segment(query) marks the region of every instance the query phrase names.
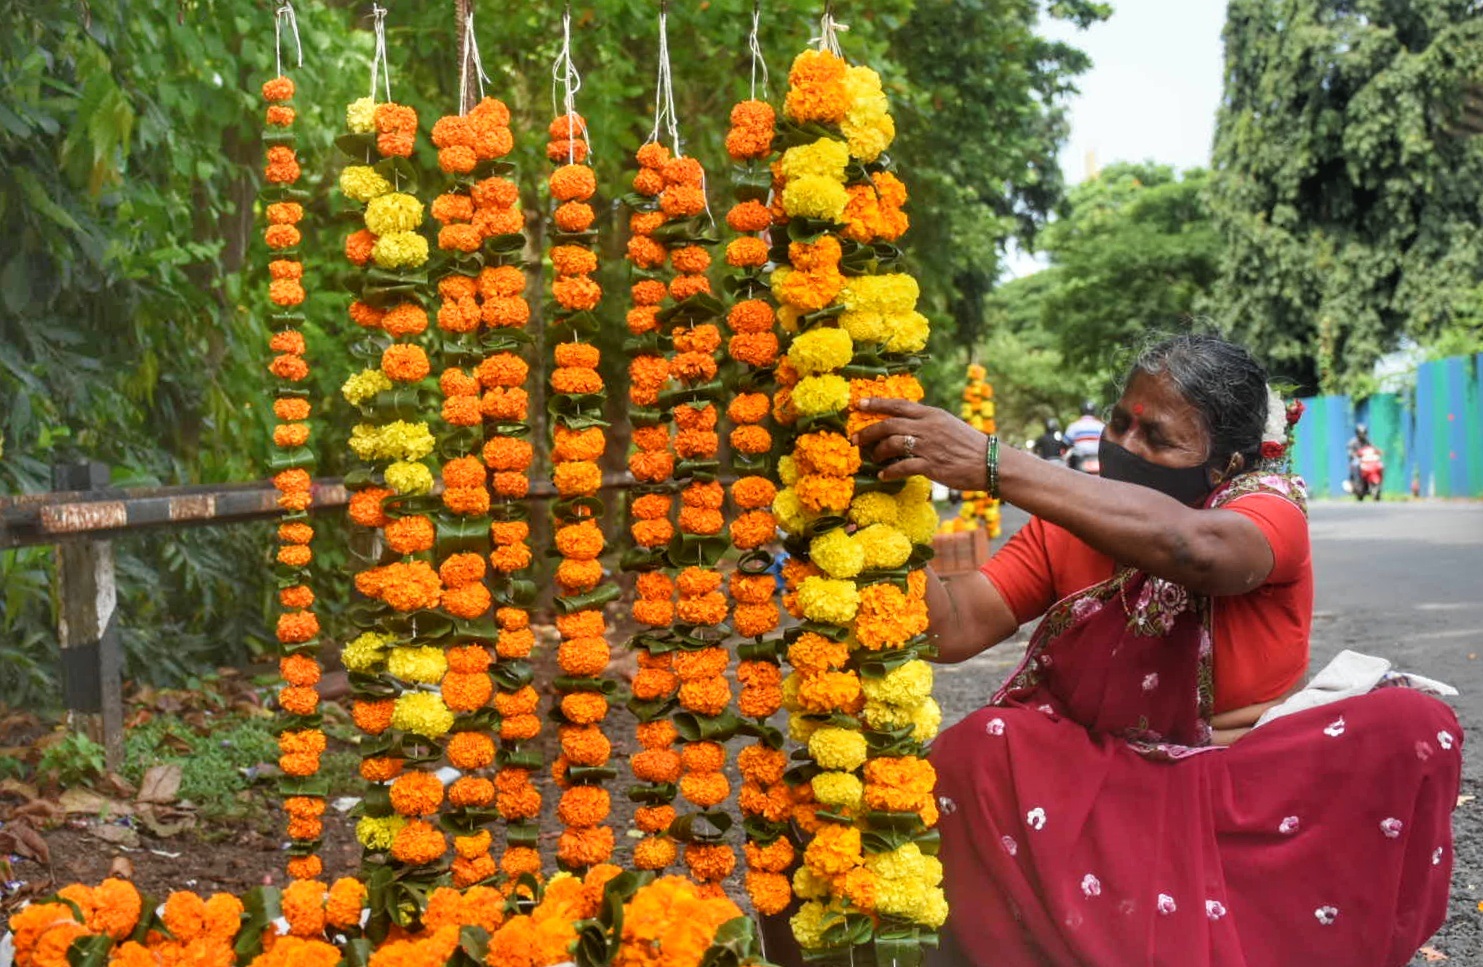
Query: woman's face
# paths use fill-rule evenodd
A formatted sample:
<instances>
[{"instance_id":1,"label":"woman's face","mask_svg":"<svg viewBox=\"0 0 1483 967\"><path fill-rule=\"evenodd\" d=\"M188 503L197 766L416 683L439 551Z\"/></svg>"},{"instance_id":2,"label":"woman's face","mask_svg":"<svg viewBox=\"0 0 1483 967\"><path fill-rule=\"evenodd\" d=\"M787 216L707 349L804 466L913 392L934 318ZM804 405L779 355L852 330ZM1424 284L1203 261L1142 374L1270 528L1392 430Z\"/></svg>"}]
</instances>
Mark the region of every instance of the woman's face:
<instances>
[{"instance_id":1,"label":"woman's face","mask_svg":"<svg viewBox=\"0 0 1483 967\"><path fill-rule=\"evenodd\" d=\"M1209 457L1210 439L1199 413L1180 393L1166 374L1151 375L1140 370L1133 377L1113 408L1104 433L1112 442L1152 463L1172 468L1184 468L1202 465Z\"/></svg>"}]
</instances>

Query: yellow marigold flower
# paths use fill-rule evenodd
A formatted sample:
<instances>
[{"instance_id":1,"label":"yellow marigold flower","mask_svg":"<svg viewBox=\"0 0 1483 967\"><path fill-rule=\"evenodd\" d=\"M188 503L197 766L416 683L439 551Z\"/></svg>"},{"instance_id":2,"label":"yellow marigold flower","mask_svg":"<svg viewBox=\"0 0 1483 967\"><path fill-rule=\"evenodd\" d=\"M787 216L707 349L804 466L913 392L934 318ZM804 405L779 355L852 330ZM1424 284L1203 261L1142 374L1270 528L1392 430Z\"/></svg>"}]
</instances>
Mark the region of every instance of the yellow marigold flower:
<instances>
[{"instance_id":1,"label":"yellow marigold flower","mask_svg":"<svg viewBox=\"0 0 1483 967\"><path fill-rule=\"evenodd\" d=\"M339 181L340 190L348 198L359 203L367 203L375 198L392 191L392 184L370 166L347 166L341 173Z\"/></svg>"},{"instance_id":2,"label":"yellow marigold flower","mask_svg":"<svg viewBox=\"0 0 1483 967\"><path fill-rule=\"evenodd\" d=\"M843 911L836 905L827 906L819 901L811 901L804 904L789 921L795 938L804 949L818 949L824 946L823 934L831 926L843 920Z\"/></svg>"},{"instance_id":3,"label":"yellow marigold flower","mask_svg":"<svg viewBox=\"0 0 1483 967\"><path fill-rule=\"evenodd\" d=\"M907 478L902 488L898 491L897 496L898 503L904 504L908 502L931 502L932 481L924 475L914 475Z\"/></svg>"},{"instance_id":4,"label":"yellow marigold flower","mask_svg":"<svg viewBox=\"0 0 1483 967\"><path fill-rule=\"evenodd\" d=\"M363 97L351 102L346 109L346 124L351 133L370 133L375 131L375 103L372 97Z\"/></svg>"},{"instance_id":5,"label":"yellow marigold flower","mask_svg":"<svg viewBox=\"0 0 1483 967\"><path fill-rule=\"evenodd\" d=\"M865 548L848 534L842 526L826 532L816 537L810 542L809 559L832 578L847 579L856 577L866 566Z\"/></svg>"},{"instance_id":6,"label":"yellow marigold flower","mask_svg":"<svg viewBox=\"0 0 1483 967\"><path fill-rule=\"evenodd\" d=\"M778 477L785 486L791 486L796 483L799 475L796 462L791 455L784 455L779 458L778 465Z\"/></svg>"},{"instance_id":7,"label":"yellow marigold flower","mask_svg":"<svg viewBox=\"0 0 1483 967\"><path fill-rule=\"evenodd\" d=\"M931 544L938 525L937 511L930 502L922 501L902 502L898 493L898 516L897 525L913 544Z\"/></svg>"},{"instance_id":8,"label":"yellow marigold flower","mask_svg":"<svg viewBox=\"0 0 1483 967\"><path fill-rule=\"evenodd\" d=\"M848 68L845 78L845 87L851 102L841 123L841 131L846 137L851 155L865 162L874 161L889 146L895 135L894 123L889 114L889 103L882 89L880 77L875 71L862 66Z\"/></svg>"},{"instance_id":9,"label":"yellow marigold flower","mask_svg":"<svg viewBox=\"0 0 1483 967\"><path fill-rule=\"evenodd\" d=\"M341 660L348 670L356 672L368 672L373 670L386 659L386 646L395 640L394 636L368 632L364 632L346 644L342 652Z\"/></svg>"},{"instance_id":10,"label":"yellow marigold flower","mask_svg":"<svg viewBox=\"0 0 1483 967\"><path fill-rule=\"evenodd\" d=\"M407 692L396 699L392 722L393 727L429 738L437 738L447 733L454 723L454 714L439 695L426 692Z\"/></svg>"},{"instance_id":11,"label":"yellow marigold flower","mask_svg":"<svg viewBox=\"0 0 1483 967\"><path fill-rule=\"evenodd\" d=\"M400 461L390 465L385 472L386 481L398 494L407 495L422 494L431 491L434 482L432 472L423 464L404 461Z\"/></svg>"},{"instance_id":12,"label":"yellow marigold flower","mask_svg":"<svg viewBox=\"0 0 1483 967\"><path fill-rule=\"evenodd\" d=\"M793 390L792 401L801 416L817 415L836 412L848 406L850 397L848 381L843 377L832 374L805 377Z\"/></svg>"},{"instance_id":13,"label":"yellow marigold flower","mask_svg":"<svg viewBox=\"0 0 1483 967\"><path fill-rule=\"evenodd\" d=\"M854 348L849 334L843 330L835 328L817 328L803 333L795 338L789 348L788 359L801 375L826 373L848 365L853 358Z\"/></svg>"},{"instance_id":14,"label":"yellow marigold flower","mask_svg":"<svg viewBox=\"0 0 1483 967\"><path fill-rule=\"evenodd\" d=\"M830 771L818 774L811 781L813 795L817 801L826 805L854 810L860 808L863 802L863 784L859 778L851 773Z\"/></svg>"},{"instance_id":15,"label":"yellow marigold flower","mask_svg":"<svg viewBox=\"0 0 1483 967\"><path fill-rule=\"evenodd\" d=\"M840 302L845 305L847 311L875 312L890 315L913 311L920 296L920 287L913 276L903 273L851 277L840 294Z\"/></svg>"},{"instance_id":16,"label":"yellow marigold flower","mask_svg":"<svg viewBox=\"0 0 1483 967\"><path fill-rule=\"evenodd\" d=\"M911 542L903 531L889 524L877 523L858 530L853 536L853 542L861 548L865 569L891 569L903 566L909 558L912 550Z\"/></svg>"},{"instance_id":17,"label":"yellow marigold flower","mask_svg":"<svg viewBox=\"0 0 1483 967\"><path fill-rule=\"evenodd\" d=\"M382 236L400 232L408 232L417 228L423 221L423 203L413 196L402 192L391 192L376 197L368 203L364 218L367 229L376 235Z\"/></svg>"},{"instance_id":18,"label":"yellow marigold flower","mask_svg":"<svg viewBox=\"0 0 1483 967\"><path fill-rule=\"evenodd\" d=\"M449 666L442 648L430 646L420 647L399 647L392 649L388 657L387 668L392 675L405 681L432 684L440 683Z\"/></svg>"},{"instance_id":19,"label":"yellow marigold flower","mask_svg":"<svg viewBox=\"0 0 1483 967\"><path fill-rule=\"evenodd\" d=\"M858 731L835 727L826 727L816 730L808 741L809 753L822 768L848 772L859 768L866 760L867 746L864 736Z\"/></svg>"},{"instance_id":20,"label":"yellow marigold flower","mask_svg":"<svg viewBox=\"0 0 1483 967\"><path fill-rule=\"evenodd\" d=\"M393 384L380 370L367 368L347 378L341 388L342 395L351 405L359 406L372 398L379 392L391 389Z\"/></svg>"},{"instance_id":21,"label":"yellow marigold flower","mask_svg":"<svg viewBox=\"0 0 1483 967\"><path fill-rule=\"evenodd\" d=\"M855 495L848 512L848 519L863 528L874 524L895 525L898 518L899 506L897 500L892 495L881 492L870 492Z\"/></svg>"},{"instance_id":22,"label":"yellow marigold flower","mask_svg":"<svg viewBox=\"0 0 1483 967\"><path fill-rule=\"evenodd\" d=\"M884 345L889 352L912 353L919 352L927 346L930 324L928 318L915 310L904 314L892 317L886 322L889 333Z\"/></svg>"},{"instance_id":23,"label":"yellow marigold flower","mask_svg":"<svg viewBox=\"0 0 1483 967\"><path fill-rule=\"evenodd\" d=\"M923 660L915 659L900 666L879 678L863 678L862 684L867 700L884 703L906 709L913 708L930 697L933 683L933 674L931 666Z\"/></svg>"},{"instance_id":24,"label":"yellow marigold flower","mask_svg":"<svg viewBox=\"0 0 1483 967\"><path fill-rule=\"evenodd\" d=\"M822 176L811 175L789 180L783 189L782 200L784 210L790 218L813 218L835 223L840 223L849 200L849 193L841 181Z\"/></svg>"},{"instance_id":25,"label":"yellow marigold flower","mask_svg":"<svg viewBox=\"0 0 1483 967\"><path fill-rule=\"evenodd\" d=\"M839 326L850 334L851 338L857 343L873 345L883 343L888 339L890 332L885 316L876 311L857 309L844 312L838 318Z\"/></svg>"},{"instance_id":26,"label":"yellow marigold flower","mask_svg":"<svg viewBox=\"0 0 1483 967\"><path fill-rule=\"evenodd\" d=\"M801 899L810 900L827 899L831 892L831 878L820 876L805 865L800 865L795 872L792 881L794 893Z\"/></svg>"},{"instance_id":27,"label":"yellow marigold flower","mask_svg":"<svg viewBox=\"0 0 1483 967\"><path fill-rule=\"evenodd\" d=\"M372 257L379 267L389 269L412 267L422 265L427 261L429 250L428 240L418 233L410 231L402 231L379 237L372 249Z\"/></svg>"},{"instance_id":28,"label":"yellow marigold flower","mask_svg":"<svg viewBox=\"0 0 1483 967\"><path fill-rule=\"evenodd\" d=\"M368 461L376 459L391 461L419 461L431 453L435 445L435 440L425 422L411 423L399 420L378 427L370 424L359 424L352 428L350 446L360 459Z\"/></svg>"},{"instance_id":29,"label":"yellow marigold flower","mask_svg":"<svg viewBox=\"0 0 1483 967\"><path fill-rule=\"evenodd\" d=\"M773 513L784 530L792 534L802 533L808 525L817 515L804 508L795 490L790 487L784 487L775 497L772 506Z\"/></svg>"},{"instance_id":30,"label":"yellow marigold flower","mask_svg":"<svg viewBox=\"0 0 1483 967\"><path fill-rule=\"evenodd\" d=\"M389 849L396 833L406 824L406 820L399 816L376 817L366 816L357 821L356 832L357 839L367 850L382 851Z\"/></svg>"},{"instance_id":31,"label":"yellow marigold flower","mask_svg":"<svg viewBox=\"0 0 1483 967\"><path fill-rule=\"evenodd\" d=\"M786 332L793 333L798 331L800 318L802 314L800 310L790 305L784 304L778 307L776 315L780 325Z\"/></svg>"},{"instance_id":32,"label":"yellow marigold flower","mask_svg":"<svg viewBox=\"0 0 1483 967\"><path fill-rule=\"evenodd\" d=\"M779 171L785 179L791 180L806 177L821 177L840 182L845 181L845 171L850 159L850 150L844 142L830 138L821 138L810 144L797 146L784 151L779 164Z\"/></svg>"},{"instance_id":33,"label":"yellow marigold flower","mask_svg":"<svg viewBox=\"0 0 1483 967\"><path fill-rule=\"evenodd\" d=\"M858 606L858 592L853 582L846 580L834 580L817 576L810 576L803 581L797 592L800 605L808 620L843 625L854 619Z\"/></svg>"},{"instance_id":34,"label":"yellow marigold flower","mask_svg":"<svg viewBox=\"0 0 1483 967\"><path fill-rule=\"evenodd\" d=\"M796 743L807 744L813 736L821 727L819 721L800 715L790 715L788 725L789 738Z\"/></svg>"},{"instance_id":35,"label":"yellow marigold flower","mask_svg":"<svg viewBox=\"0 0 1483 967\"><path fill-rule=\"evenodd\" d=\"M929 697L911 711L910 721L913 726L912 738L916 741L925 743L932 740L939 732L942 720L942 712L940 706L936 700Z\"/></svg>"}]
</instances>

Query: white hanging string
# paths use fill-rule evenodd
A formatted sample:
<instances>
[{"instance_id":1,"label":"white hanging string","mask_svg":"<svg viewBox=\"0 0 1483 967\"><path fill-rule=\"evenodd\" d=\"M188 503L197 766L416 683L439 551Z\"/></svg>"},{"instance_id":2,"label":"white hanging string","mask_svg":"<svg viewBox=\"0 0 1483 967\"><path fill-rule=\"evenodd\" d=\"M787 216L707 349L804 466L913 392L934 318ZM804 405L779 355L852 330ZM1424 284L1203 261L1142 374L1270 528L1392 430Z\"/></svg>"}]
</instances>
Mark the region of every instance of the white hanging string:
<instances>
[{"instance_id":1,"label":"white hanging string","mask_svg":"<svg viewBox=\"0 0 1483 967\"><path fill-rule=\"evenodd\" d=\"M748 43L751 54L751 91L750 96L752 100L757 100L757 76L760 67L764 96L768 87L768 69L761 48L758 35L759 31L761 3L757 0L752 13L752 23Z\"/></svg>"},{"instance_id":2,"label":"white hanging string","mask_svg":"<svg viewBox=\"0 0 1483 967\"><path fill-rule=\"evenodd\" d=\"M650 140L658 141L666 134L670 137L674 157L682 156L677 115L674 100L671 66L667 36L667 0L661 0L659 23L659 60L655 104L655 121Z\"/></svg>"},{"instance_id":3,"label":"white hanging string","mask_svg":"<svg viewBox=\"0 0 1483 967\"><path fill-rule=\"evenodd\" d=\"M821 51L826 51L842 57L842 53L837 34L849 31L848 25L836 22L833 16L832 4L826 6L825 12L820 22L820 35L811 39L810 43L817 46Z\"/></svg>"},{"instance_id":4,"label":"white hanging string","mask_svg":"<svg viewBox=\"0 0 1483 967\"><path fill-rule=\"evenodd\" d=\"M474 16L471 8L467 17L460 71L460 91L459 95L460 115L467 114L470 109L467 100L469 67L473 67L478 88L480 102L485 98L485 83L490 80L483 70L474 30Z\"/></svg>"},{"instance_id":5,"label":"white hanging string","mask_svg":"<svg viewBox=\"0 0 1483 967\"><path fill-rule=\"evenodd\" d=\"M383 79L387 103L391 101L390 72L387 56L385 29L385 20L388 10L378 4L373 4L372 15L374 19L375 47L372 64L370 92L371 99L375 100L378 75Z\"/></svg>"},{"instance_id":6,"label":"white hanging string","mask_svg":"<svg viewBox=\"0 0 1483 967\"><path fill-rule=\"evenodd\" d=\"M571 55L571 21L570 2L564 10L562 21L562 46L553 64L552 75L552 104L553 114L569 118L576 118L575 101L576 93L581 89L582 81ZM576 142L579 137L586 142L590 154L591 148L590 135L583 121L579 132L569 129L568 162L575 163Z\"/></svg>"},{"instance_id":7,"label":"white hanging string","mask_svg":"<svg viewBox=\"0 0 1483 967\"><path fill-rule=\"evenodd\" d=\"M290 0L282 0L275 13L275 54L277 66L277 76L283 76L282 55L282 34L285 20L290 28L297 51L297 66L303 68L303 52L298 30L295 12Z\"/></svg>"}]
</instances>

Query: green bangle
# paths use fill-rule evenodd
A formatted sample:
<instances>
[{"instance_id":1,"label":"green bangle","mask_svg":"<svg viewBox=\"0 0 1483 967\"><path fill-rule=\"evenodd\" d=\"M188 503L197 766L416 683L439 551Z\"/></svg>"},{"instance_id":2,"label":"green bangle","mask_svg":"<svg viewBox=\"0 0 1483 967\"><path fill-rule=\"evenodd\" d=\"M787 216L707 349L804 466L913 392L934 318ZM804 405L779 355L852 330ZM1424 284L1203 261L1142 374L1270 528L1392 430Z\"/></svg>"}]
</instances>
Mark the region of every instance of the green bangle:
<instances>
[{"instance_id":1,"label":"green bangle","mask_svg":"<svg viewBox=\"0 0 1483 967\"><path fill-rule=\"evenodd\" d=\"M990 433L986 450L986 491L990 499L999 500L999 461L998 457L999 441L998 436Z\"/></svg>"}]
</instances>

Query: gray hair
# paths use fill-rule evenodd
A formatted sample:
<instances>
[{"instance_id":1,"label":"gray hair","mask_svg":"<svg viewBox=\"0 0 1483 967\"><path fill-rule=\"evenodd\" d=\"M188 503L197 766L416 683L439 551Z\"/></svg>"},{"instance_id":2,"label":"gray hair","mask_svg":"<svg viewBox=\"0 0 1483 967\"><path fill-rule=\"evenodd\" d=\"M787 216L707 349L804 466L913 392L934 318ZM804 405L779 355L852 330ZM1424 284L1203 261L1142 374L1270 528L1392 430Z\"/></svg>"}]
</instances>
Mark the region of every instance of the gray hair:
<instances>
[{"instance_id":1,"label":"gray hair","mask_svg":"<svg viewBox=\"0 0 1483 967\"><path fill-rule=\"evenodd\" d=\"M1191 333L1161 339L1141 352L1127 375L1128 382L1139 372L1154 376L1165 375L1201 416L1211 441L1207 462L1224 465L1233 454L1242 454L1247 468L1253 465L1258 457L1268 416L1269 400L1266 369L1243 348L1214 335Z\"/></svg>"}]
</instances>

